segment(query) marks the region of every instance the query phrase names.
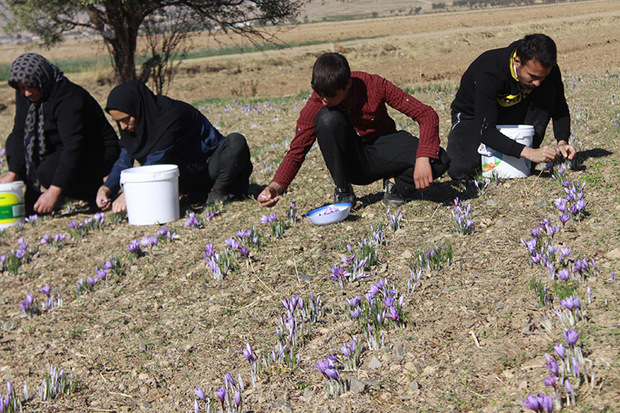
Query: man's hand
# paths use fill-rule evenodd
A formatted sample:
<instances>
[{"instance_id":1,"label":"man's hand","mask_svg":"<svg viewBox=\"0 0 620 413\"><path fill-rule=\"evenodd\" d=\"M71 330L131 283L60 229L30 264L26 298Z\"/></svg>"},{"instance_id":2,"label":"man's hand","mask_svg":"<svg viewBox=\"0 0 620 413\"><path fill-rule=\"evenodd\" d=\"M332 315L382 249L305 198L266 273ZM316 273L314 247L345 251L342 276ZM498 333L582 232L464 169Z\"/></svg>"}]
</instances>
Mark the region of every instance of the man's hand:
<instances>
[{"instance_id":1,"label":"man's hand","mask_svg":"<svg viewBox=\"0 0 620 413\"><path fill-rule=\"evenodd\" d=\"M557 147L563 157L568 160L573 160L576 155L577 152L574 146L569 144L566 141L562 140L558 142Z\"/></svg>"},{"instance_id":2,"label":"man's hand","mask_svg":"<svg viewBox=\"0 0 620 413\"><path fill-rule=\"evenodd\" d=\"M15 173L10 171L9 172L1 177L0 178L0 183L10 183L19 180L19 176Z\"/></svg>"},{"instance_id":3,"label":"man's hand","mask_svg":"<svg viewBox=\"0 0 620 413\"><path fill-rule=\"evenodd\" d=\"M34 205L34 211L40 214L46 214L52 212L55 207L62 192L62 188L52 185L40 196Z\"/></svg>"},{"instance_id":4,"label":"man's hand","mask_svg":"<svg viewBox=\"0 0 620 413\"><path fill-rule=\"evenodd\" d=\"M99 208L104 211L106 211L110 209L111 203L110 196L111 198L111 190L107 187L102 185L99 189L96 196L96 203Z\"/></svg>"},{"instance_id":5,"label":"man's hand","mask_svg":"<svg viewBox=\"0 0 620 413\"><path fill-rule=\"evenodd\" d=\"M271 182L259 195L257 199L259 203L260 203L262 207L272 207L277 204L280 199L280 193L282 192L282 188L279 184L275 182Z\"/></svg>"},{"instance_id":6,"label":"man's hand","mask_svg":"<svg viewBox=\"0 0 620 413\"><path fill-rule=\"evenodd\" d=\"M521 158L524 158L536 163L546 163L555 161L559 153L557 149L550 146L545 146L535 149L525 146L522 151L520 155Z\"/></svg>"},{"instance_id":7,"label":"man's hand","mask_svg":"<svg viewBox=\"0 0 620 413\"><path fill-rule=\"evenodd\" d=\"M416 159L414 171L414 180L416 189L421 190L426 190L432 184L433 180L432 167L431 169L430 161L428 157L420 157Z\"/></svg>"}]
</instances>

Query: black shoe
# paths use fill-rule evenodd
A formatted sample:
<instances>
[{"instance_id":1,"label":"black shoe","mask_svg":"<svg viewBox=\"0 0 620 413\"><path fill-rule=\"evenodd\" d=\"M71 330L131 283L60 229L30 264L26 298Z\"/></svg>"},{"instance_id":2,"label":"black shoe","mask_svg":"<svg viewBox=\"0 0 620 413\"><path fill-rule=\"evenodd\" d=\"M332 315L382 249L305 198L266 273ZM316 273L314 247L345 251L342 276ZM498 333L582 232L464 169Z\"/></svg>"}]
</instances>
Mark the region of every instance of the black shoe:
<instances>
[{"instance_id":1,"label":"black shoe","mask_svg":"<svg viewBox=\"0 0 620 413\"><path fill-rule=\"evenodd\" d=\"M207 205L211 204L211 205L223 203L228 202L229 198L228 194L220 191L214 190L212 190L208 195L206 203Z\"/></svg>"},{"instance_id":2,"label":"black shoe","mask_svg":"<svg viewBox=\"0 0 620 413\"><path fill-rule=\"evenodd\" d=\"M384 182L384 187L385 191L383 199L383 204L390 206L399 206L404 204L405 202L404 198L399 194L398 194L396 186L390 179L384 179L383 184Z\"/></svg>"},{"instance_id":3,"label":"black shoe","mask_svg":"<svg viewBox=\"0 0 620 413\"><path fill-rule=\"evenodd\" d=\"M352 188L349 184L349 188L342 188L336 187L334 193L334 203L350 203L352 208L354 207L356 202L356 198Z\"/></svg>"}]
</instances>

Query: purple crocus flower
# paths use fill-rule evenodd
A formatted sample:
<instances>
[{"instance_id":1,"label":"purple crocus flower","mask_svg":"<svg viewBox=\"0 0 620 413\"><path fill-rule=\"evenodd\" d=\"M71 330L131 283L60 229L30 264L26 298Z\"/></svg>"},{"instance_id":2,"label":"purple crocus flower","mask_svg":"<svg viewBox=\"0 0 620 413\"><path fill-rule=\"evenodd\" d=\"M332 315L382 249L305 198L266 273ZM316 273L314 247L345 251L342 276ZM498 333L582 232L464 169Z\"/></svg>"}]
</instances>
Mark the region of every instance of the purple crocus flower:
<instances>
[{"instance_id":1,"label":"purple crocus flower","mask_svg":"<svg viewBox=\"0 0 620 413\"><path fill-rule=\"evenodd\" d=\"M205 256L208 258L212 258L214 254L214 247L212 243L208 243L205 248Z\"/></svg>"},{"instance_id":2,"label":"purple crocus flower","mask_svg":"<svg viewBox=\"0 0 620 413\"><path fill-rule=\"evenodd\" d=\"M361 297L359 296L357 296L353 298L348 300L348 304L352 307L355 307L359 305L361 301Z\"/></svg>"},{"instance_id":3,"label":"purple crocus flower","mask_svg":"<svg viewBox=\"0 0 620 413\"><path fill-rule=\"evenodd\" d=\"M229 246L231 248L235 250L238 249L239 245L239 242L235 239L231 237L225 240L225 244Z\"/></svg>"},{"instance_id":4,"label":"purple crocus flower","mask_svg":"<svg viewBox=\"0 0 620 413\"><path fill-rule=\"evenodd\" d=\"M108 269L104 268L100 268L102 269L98 269L96 273L98 279L105 281L107 278L108 273Z\"/></svg>"},{"instance_id":5,"label":"purple crocus flower","mask_svg":"<svg viewBox=\"0 0 620 413\"><path fill-rule=\"evenodd\" d=\"M139 253L140 249L140 243L138 240L135 240L131 241L127 248L127 252L128 251L135 254Z\"/></svg>"},{"instance_id":6,"label":"purple crocus flower","mask_svg":"<svg viewBox=\"0 0 620 413\"><path fill-rule=\"evenodd\" d=\"M94 287L98 280L98 278L94 278L88 277L86 279L87 284L91 287Z\"/></svg>"},{"instance_id":7,"label":"purple crocus flower","mask_svg":"<svg viewBox=\"0 0 620 413\"><path fill-rule=\"evenodd\" d=\"M547 368L550 373L555 376L559 375L559 367L557 363L554 359L551 359L546 365Z\"/></svg>"},{"instance_id":8,"label":"purple crocus flower","mask_svg":"<svg viewBox=\"0 0 620 413\"><path fill-rule=\"evenodd\" d=\"M72 229L76 229L77 225L77 222L74 220L73 220L68 223L68 227Z\"/></svg>"},{"instance_id":9,"label":"purple crocus flower","mask_svg":"<svg viewBox=\"0 0 620 413\"><path fill-rule=\"evenodd\" d=\"M229 383L233 386L235 386L235 384L234 380L230 374L231 373L227 373L225 376L225 383Z\"/></svg>"},{"instance_id":10,"label":"purple crocus flower","mask_svg":"<svg viewBox=\"0 0 620 413\"><path fill-rule=\"evenodd\" d=\"M50 236L46 234L46 235L43 236L40 241L40 244L43 245L49 244L50 240Z\"/></svg>"},{"instance_id":11,"label":"purple crocus flower","mask_svg":"<svg viewBox=\"0 0 620 413\"><path fill-rule=\"evenodd\" d=\"M254 357L252 348L250 344L248 343L246 343L246 348L243 350L243 354L246 359L248 362L253 363L255 362L255 357Z\"/></svg>"},{"instance_id":12,"label":"purple crocus flower","mask_svg":"<svg viewBox=\"0 0 620 413\"><path fill-rule=\"evenodd\" d=\"M560 223L561 221L562 225L564 225L568 222L570 218L567 214L563 213L559 216Z\"/></svg>"},{"instance_id":13,"label":"purple crocus flower","mask_svg":"<svg viewBox=\"0 0 620 413\"><path fill-rule=\"evenodd\" d=\"M30 310L34 301L34 297L30 292L27 296L26 300L23 301L18 304L21 309L25 312L28 313Z\"/></svg>"},{"instance_id":14,"label":"purple crocus flower","mask_svg":"<svg viewBox=\"0 0 620 413\"><path fill-rule=\"evenodd\" d=\"M567 206L566 199L562 198L557 198L554 202L554 204L559 211L563 213L566 211Z\"/></svg>"},{"instance_id":15,"label":"purple crocus flower","mask_svg":"<svg viewBox=\"0 0 620 413\"><path fill-rule=\"evenodd\" d=\"M225 396L226 396L226 392L225 388L222 387L215 390L215 393L217 397L218 397L222 404L222 406L224 406Z\"/></svg>"},{"instance_id":16,"label":"purple crocus flower","mask_svg":"<svg viewBox=\"0 0 620 413\"><path fill-rule=\"evenodd\" d=\"M270 221L269 216L265 215L262 215L260 220L261 224L268 224Z\"/></svg>"},{"instance_id":17,"label":"purple crocus flower","mask_svg":"<svg viewBox=\"0 0 620 413\"><path fill-rule=\"evenodd\" d=\"M332 273L331 278L334 280L338 281L345 278L348 278L351 274L340 266L340 265L330 268L330 270Z\"/></svg>"},{"instance_id":18,"label":"purple crocus flower","mask_svg":"<svg viewBox=\"0 0 620 413\"><path fill-rule=\"evenodd\" d=\"M166 236L169 232L169 230L167 226L165 224L158 232L157 230L157 235L160 236Z\"/></svg>"},{"instance_id":19,"label":"purple crocus flower","mask_svg":"<svg viewBox=\"0 0 620 413\"><path fill-rule=\"evenodd\" d=\"M399 314L397 310L393 307L389 307L386 313L386 317L394 321L398 321L399 319Z\"/></svg>"},{"instance_id":20,"label":"purple crocus flower","mask_svg":"<svg viewBox=\"0 0 620 413\"><path fill-rule=\"evenodd\" d=\"M573 372L575 376L575 377L579 377L579 368L578 361L576 357L572 357L572 362Z\"/></svg>"},{"instance_id":21,"label":"purple crocus flower","mask_svg":"<svg viewBox=\"0 0 620 413\"><path fill-rule=\"evenodd\" d=\"M234 397L235 403L237 407L241 406L242 400L241 391L240 393L239 389L235 389Z\"/></svg>"},{"instance_id":22,"label":"purple crocus flower","mask_svg":"<svg viewBox=\"0 0 620 413\"><path fill-rule=\"evenodd\" d=\"M146 236L140 240L140 246L145 248L149 248L151 245L150 239Z\"/></svg>"},{"instance_id":23,"label":"purple crocus flower","mask_svg":"<svg viewBox=\"0 0 620 413\"><path fill-rule=\"evenodd\" d=\"M574 346L577 341L579 337L579 335L574 329L573 331L572 327L562 333L566 341L569 346Z\"/></svg>"},{"instance_id":24,"label":"purple crocus flower","mask_svg":"<svg viewBox=\"0 0 620 413\"><path fill-rule=\"evenodd\" d=\"M530 233L533 238L538 238L540 235L540 227L535 227L537 228L532 229Z\"/></svg>"},{"instance_id":25,"label":"purple crocus flower","mask_svg":"<svg viewBox=\"0 0 620 413\"><path fill-rule=\"evenodd\" d=\"M547 413L551 413L553 410L553 398L550 396L546 395L538 394L537 399L543 412Z\"/></svg>"},{"instance_id":26,"label":"purple crocus flower","mask_svg":"<svg viewBox=\"0 0 620 413\"><path fill-rule=\"evenodd\" d=\"M557 272L557 278L565 281L569 279L569 277L570 273L569 273L568 269L563 269Z\"/></svg>"},{"instance_id":27,"label":"purple crocus flower","mask_svg":"<svg viewBox=\"0 0 620 413\"><path fill-rule=\"evenodd\" d=\"M554 349L556 353L560 359L564 360L566 354L565 351L564 347L562 343L557 343L554 347Z\"/></svg>"},{"instance_id":28,"label":"purple crocus flower","mask_svg":"<svg viewBox=\"0 0 620 413\"><path fill-rule=\"evenodd\" d=\"M48 285L45 286L39 289L39 291L49 297L51 292L51 287Z\"/></svg>"},{"instance_id":29,"label":"purple crocus flower","mask_svg":"<svg viewBox=\"0 0 620 413\"><path fill-rule=\"evenodd\" d=\"M357 306L354 310L348 310L352 318L357 318L360 316L361 312L361 307Z\"/></svg>"},{"instance_id":30,"label":"purple crocus flower","mask_svg":"<svg viewBox=\"0 0 620 413\"><path fill-rule=\"evenodd\" d=\"M67 235L58 233L54 235L54 242L58 244L66 239L66 236Z\"/></svg>"},{"instance_id":31,"label":"purple crocus flower","mask_svg":"<svg viewBox=\"0 0 620 413\"><path fill-rule=\"evenodd\" d=\"M535 411L539 411L541 407L539 402L536 396L529 394L526 399L522 400L525 407L531 410Z\"/></svg>"},{"instance_id":32,"label":"purple crocus flower","mask_svg":"<svg viewBox=\"0 0 620 413\"><path fill-rule=\"evenodd\" d=\"M565 381L565 386L568 393L572 395L573 394L573 390L572 386L568 380Z\"/></svg>"},{"instance_id":33,"label":"purple crocus flower","mask_svg":"<svg viewBox=\"0 0 620 413\"><path fill-rule=\"evenodd\" d=\"M555 376L552 376L545 378L544 382L546 386L550 386L551 387L555 386L557 379L557 377Z\"/></svg>"},{"instance_id":34,"label":"purple crocus flower","mask_svg":"<svg viewBox=\"0 0 620 413\"><path fill-rule=\"evenodd\" d=\"M243 257L248 257L249 253L249 250L246 246L242 245L239 249L239 254Z\"/></svg>"},{"instance_id":35,"label":"purple crocus flower","mask_svg":"<svg viewBox=\"0 0 620 413\"><path fill-rule=\"evenodd\" d=\"M20 260L23 259L24 255L25 255L24 250L20 249L18 249L15 253L16 258Z\"/></svg>"},{"instance_id":36,"label":"purple crocus flower","mask_svg":"<svg viewBox=\"0 0 620 413\"><path fill-rule=\"evenodd\" d=\"M196 386L194 390L194 393L198 399L205 401L206 399L205 395L202 389L198 386Z\"/></svg>"}]
</instances>

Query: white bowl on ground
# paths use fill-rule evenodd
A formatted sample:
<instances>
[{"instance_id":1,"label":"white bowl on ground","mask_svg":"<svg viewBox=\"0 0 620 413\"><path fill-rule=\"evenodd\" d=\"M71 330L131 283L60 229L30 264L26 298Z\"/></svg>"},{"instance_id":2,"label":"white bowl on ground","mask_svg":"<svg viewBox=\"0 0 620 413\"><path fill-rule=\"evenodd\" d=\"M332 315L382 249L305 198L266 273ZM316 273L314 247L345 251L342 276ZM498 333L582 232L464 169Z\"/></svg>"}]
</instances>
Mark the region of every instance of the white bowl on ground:
<instances>
[{"instance_id":1,"label":"white bowl on ground","mask_svg":"<svg viewBox=\"0 0 620 413\"><path fill-rule=\"evenodd\" d=\"M316 225L328 225L343 221L349 215L351 207L351 203L338 203L321 207L313 210L305 214L305 215L310 221Z\"/></svg>"}]
</instances>

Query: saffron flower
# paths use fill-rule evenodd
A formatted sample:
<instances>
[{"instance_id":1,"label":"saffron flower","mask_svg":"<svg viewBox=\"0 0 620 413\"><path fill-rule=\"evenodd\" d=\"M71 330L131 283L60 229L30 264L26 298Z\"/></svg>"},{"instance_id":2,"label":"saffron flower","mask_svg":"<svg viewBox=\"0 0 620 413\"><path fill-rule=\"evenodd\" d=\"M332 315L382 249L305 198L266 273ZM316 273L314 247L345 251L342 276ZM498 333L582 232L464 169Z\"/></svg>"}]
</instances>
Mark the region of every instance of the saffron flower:
<instances>
[{"instance_id":1,"label":"saffron flower","mask_svg":"<svg viewBox=\"0 0 620 413\"><path fill-rule=\"evenodd\" d=\"M579 336L579 335L574 329L573 331L572 327L565 331L563 333L564 338L569 346L574 346L578 340Z\"/></svg>"},{"instance_id":2,"label":"saffron flower","mask_svg":"<svg viewBox=\"0 0 620 413\"><path fill-rule=\"evenodd\" d=\"M206 399L204 392L199 386L195 386L194 393L199 400L205 401Z\"/></svg>"},{"instance_id":3,"label":"saffron flower","mask_svg":"<svg viewBox=\"0 0 620 413\"><path fill-rule=\"evenodd\" d=\"M127 252L128 251L131 253L138 255L141 251L140 247L140 243L138 240L134 240L132 241L131 241L127 248Z\"/></svg>"},{"instance_id":4,"label":"saffron flower","mask_svg":"<svg viewBox=\"0 0 620 413\"><path fill-rule=\"evenodd\" d=\"M45 286L39 289L39 291L49 297L51 292L51 287L48 285Z\"/></svg>"},{"instance_id":5,"label":"saffron flower","mask_svg":"<svg viewBox=\"0 0 620 413\"><path fill-rule=\"evenodd\" d=\"M563 345L561 344L563 343L557 343L554 347L554 349L556 353L560 359L564 360L566 353Z\"/></svg>"}]
</instances>

